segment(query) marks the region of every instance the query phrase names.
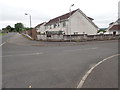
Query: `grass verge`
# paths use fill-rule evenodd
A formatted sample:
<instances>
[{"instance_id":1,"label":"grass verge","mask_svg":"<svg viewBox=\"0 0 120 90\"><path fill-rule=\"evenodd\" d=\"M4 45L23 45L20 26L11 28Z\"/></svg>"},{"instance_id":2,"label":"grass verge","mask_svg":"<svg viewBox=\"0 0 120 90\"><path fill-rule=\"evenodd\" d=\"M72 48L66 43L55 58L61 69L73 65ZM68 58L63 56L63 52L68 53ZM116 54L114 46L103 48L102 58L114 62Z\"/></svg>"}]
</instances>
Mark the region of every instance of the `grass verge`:
<instances>
[{"instance_id":1,"label":"grass verge","mask_svg":"<svg viewBox=\"0 0 120 90\"><path fill-rule=\"evenodd\" d=\"M1 36L5 35L5 33L0 33L0 37Z\"/></svg>"}]
</instances>

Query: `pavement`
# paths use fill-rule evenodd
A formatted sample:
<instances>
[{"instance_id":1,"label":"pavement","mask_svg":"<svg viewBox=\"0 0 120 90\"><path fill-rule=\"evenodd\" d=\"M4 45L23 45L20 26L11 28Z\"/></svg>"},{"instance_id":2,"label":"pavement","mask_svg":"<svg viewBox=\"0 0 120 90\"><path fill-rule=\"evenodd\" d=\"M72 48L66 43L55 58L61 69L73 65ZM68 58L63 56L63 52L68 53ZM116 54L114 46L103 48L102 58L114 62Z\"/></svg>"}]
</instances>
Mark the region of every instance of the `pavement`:
<instances>
[{"instance_id":1,"label":"pavement","mask_svg":"<svg viewBox=\"0 0 120 90\"><path fill-rule=\"evenodd\" d=\"M118 60L117 56L109 58L107 57L109 57L117 54L118 52L118 41L115 40L111 41L105 41L85 42L81 42L77 43L73 42L72 43L66 42L45 42L31 41L19 34L16 34L12 37L10 36L9 40L5 41L8 42L2 46L3 50L2 55L2 62L3 68L2 66L3 76L3 88L27 88L30 86L33 88L77 88L80 83L79 83L88 71L98 63L107 58L108 58L107 60L103 62L92 70L92 71L87 77L82 86L82 88L117 88L118 86L118 70L117 63L118 65Z\"/></svg>"},{"instance_id":2,"label":"pavement","mask_svg":"<svg viewBox=\"0 0 120 90\"><path fill-rule=\"evenodd\" d=\"M82 87L80 88L118 88L118 55L117 55L113 57L108 59L109 60L107 60L103 62L101 62L103 63L99 65L95 68L94 69L89 75L85 81Z\"/></svg>"}]
</instances>

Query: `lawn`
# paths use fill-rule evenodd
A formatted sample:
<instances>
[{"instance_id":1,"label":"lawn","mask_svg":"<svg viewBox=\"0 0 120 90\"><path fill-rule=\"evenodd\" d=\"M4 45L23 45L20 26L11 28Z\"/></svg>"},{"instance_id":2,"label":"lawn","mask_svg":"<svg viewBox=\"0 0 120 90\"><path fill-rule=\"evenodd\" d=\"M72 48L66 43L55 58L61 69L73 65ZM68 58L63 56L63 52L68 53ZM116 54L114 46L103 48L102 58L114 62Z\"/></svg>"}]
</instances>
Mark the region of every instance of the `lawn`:
<instances>
[{"instance_id":1,"label":"lawn","mask_svg":"<svg viewBox=\"0 0 120 90\"><path fill-rule=\"evenodd\" d=\"M0 33L0 37L1 36L5 35L5 33Z\"/></svg>"}]
</instances>

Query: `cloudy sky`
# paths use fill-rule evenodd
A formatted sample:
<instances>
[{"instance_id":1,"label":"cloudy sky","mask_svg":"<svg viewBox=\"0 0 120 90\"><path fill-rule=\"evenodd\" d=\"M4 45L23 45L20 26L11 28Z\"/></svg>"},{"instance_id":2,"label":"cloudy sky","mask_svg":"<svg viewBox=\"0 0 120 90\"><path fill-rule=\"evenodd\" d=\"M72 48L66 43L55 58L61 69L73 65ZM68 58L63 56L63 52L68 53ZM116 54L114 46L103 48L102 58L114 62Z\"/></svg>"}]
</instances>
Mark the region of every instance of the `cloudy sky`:
<instances>
[{"instance_id":1,"label":"cloudy sky","mask_svg":"<svg viewBox=\"0 0 120 90\"><path fill-rule=\"evenodd\" d=\"M119 0L0 0L0 29L7 26L8 25L12 25L10 26L14 27L14 24L20 22L24 24L24 26L29 27L29 16L27 16L23 13L29 13L32 17L32 27L35 27L36 25L46 21L46 22L50 20L51 19L66 13L69 12L69 8L71 4L76 4L70 9L74 10L79 8L80 9L88 16L94 18L94 21L97 26L101 28L102 27L108 27L110 23L117 20L118 16L118 4Z\"/></svg>"}]
</instances>

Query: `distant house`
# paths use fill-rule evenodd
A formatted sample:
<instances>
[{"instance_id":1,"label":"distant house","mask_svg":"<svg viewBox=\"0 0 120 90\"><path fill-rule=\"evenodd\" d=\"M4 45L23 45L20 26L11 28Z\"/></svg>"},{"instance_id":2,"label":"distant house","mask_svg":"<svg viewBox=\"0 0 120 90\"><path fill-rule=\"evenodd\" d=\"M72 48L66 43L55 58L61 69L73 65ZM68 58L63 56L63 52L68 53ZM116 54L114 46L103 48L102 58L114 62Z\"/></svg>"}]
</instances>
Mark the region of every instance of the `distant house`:
<instances>
[{"instance_id":1,"label":"distant house","mask_svg":"<svg viewBox=\"0 0 120 90\"><path fill-rule=\"evenodd\" d=\"M65 14L52 19L48 22L45 24L45 27L46 33L57 34L63 34L68 35L73 34L71 35L76 34L84 34L93 35L97 34L98 27L93 23L93 19L89 17L88 17L79 9L75 10L70 13L67 13Z\"/></svg>"},{"instance_id":2,"label":"distant house","mask_svg":"<svg viewBox=\"0 0 120 90\"><path fill-rule=\"evenodd\" d=\"M118 20L109 24L110 26L107 28L106 33L116 35L120 34L120 19L118 19Z\"/></svg>"}]
</instances>

